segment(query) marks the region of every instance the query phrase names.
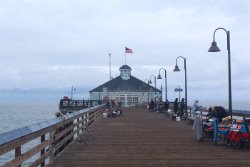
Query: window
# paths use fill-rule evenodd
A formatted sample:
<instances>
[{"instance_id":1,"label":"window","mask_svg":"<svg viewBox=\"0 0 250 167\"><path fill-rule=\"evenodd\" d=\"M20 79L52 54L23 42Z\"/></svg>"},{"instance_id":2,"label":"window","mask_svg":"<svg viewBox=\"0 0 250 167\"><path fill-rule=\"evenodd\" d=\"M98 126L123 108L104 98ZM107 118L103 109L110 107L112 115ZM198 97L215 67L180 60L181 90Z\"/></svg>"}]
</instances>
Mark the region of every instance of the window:
<instances>
[{"instance_id":1,"label":"window","mask_svg":"<svg viewBox=\"0 0 250 167\"><path fill-rule=\"evenodd\" d=\"M120 97L120 102L124 102L125 101L125 97Z\"/></svg>"},{"instance_id":2,"label":"window","mask_svg":"<svg viewBox=\"0 0 250 167\"><path fill-rule=\"evenodd\" d=\"M127 101L131 102L132 101L132 97L131 96L127 96Z\"/></svg>"},{"instance_id":3,"label":"window","mask_svg":"<svg viewBox=\"0 0 250 167\"><path fill-rule=\"evenodd\" d=\"M138 97L133 97L133 101L136 102L140 101L139 100Z\"/></svg>"}]
</instances>

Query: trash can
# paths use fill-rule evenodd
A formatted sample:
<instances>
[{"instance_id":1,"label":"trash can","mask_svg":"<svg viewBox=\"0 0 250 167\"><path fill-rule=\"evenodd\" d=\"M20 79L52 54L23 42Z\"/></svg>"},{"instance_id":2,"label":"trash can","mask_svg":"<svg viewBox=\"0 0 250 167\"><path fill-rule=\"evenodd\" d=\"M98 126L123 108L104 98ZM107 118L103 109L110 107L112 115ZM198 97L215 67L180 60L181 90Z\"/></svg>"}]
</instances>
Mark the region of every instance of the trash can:
<instances>
[{"instance_id":1,"label":"trash can","mask_svg":"<svg viewBox=\"0 0 250 167\"><path fill-rule=\"evenodd\" d=\"M178 122L181 120L179 115L178 117L177 115L176 120Z\"/></svg>"},{"instance_id":2,"label":"trash can","mask_svg":"<svg viewBox=\"0 0 250 167\"><path fill-rule=\"evenodd\" d=\"M104 112L103 114L103 118L107 118L108 114L109 113Z\"/></svg>"},{"instance_id":3,"label":"trash can","mask_svg":"<svg viewBox=\"0 0 250 167\"><path fill-rule=\"evenodd\" d=\"M203 140L202 139L202 118L198 116L195 116L194 120L193 129L195 132L195 136L197 141Z\"/></svg>"}]
</instances>

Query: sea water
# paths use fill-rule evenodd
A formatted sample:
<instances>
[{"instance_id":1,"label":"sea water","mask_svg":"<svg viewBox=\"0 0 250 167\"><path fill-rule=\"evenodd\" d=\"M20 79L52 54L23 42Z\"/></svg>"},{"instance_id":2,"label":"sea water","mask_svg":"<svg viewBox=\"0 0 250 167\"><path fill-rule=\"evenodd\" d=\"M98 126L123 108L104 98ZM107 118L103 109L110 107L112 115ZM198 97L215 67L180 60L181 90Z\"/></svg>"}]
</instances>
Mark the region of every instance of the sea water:
<instances>
[{"instance_id":1,"label":"sea water","mask_svg":"<svg viewBox=\"0 0 250 167\"><path fill-rule=\"evenodd\" d=\"M205 106L203 107L217 106L221 106L225 108L226 109L228 109L228 101L220 100L199 100L199 101L198 105ZM236 100L232 101L232 108L233 110L237 110L250 111L250 101L242 100Z\"/></svg>"},{"instance_id":2,"label":"sea water","mask_svg":"<svg viewBox=\"0 0 250 167\"><path fill-rule=\"evenodd\" d=\"M54 101L9 101L7 102L0 102L0 134L12 130L23 127L43 121L50 119L55 118L55 112L58 111L58 103L60 102ZM1 156L0 157L0 166L4 164L10 160L13 159L14 155L14 151L8 153ZM40 140L41 139L36 139L22 146L22 152L28 150L38 144L39 144ZM22 166L29 166L30 163L36 159L40 155L35 155L34 157L24 162Z\"/></svg>"},{"instance_id":3,"label":"sea water","mask_svg":"<svg viewBox=\"0 0 250 167\"><path fill-rule=\"evenodd\" d=\"M50 101L21 101L13 102L15 101L10 101L8 102L0 102L0 134L4 132L6 132L15 129L29 125L46 120L50 119L55 118L54 112L58 111L58 103L60 102Z\"/></svg>"}]
</instances>

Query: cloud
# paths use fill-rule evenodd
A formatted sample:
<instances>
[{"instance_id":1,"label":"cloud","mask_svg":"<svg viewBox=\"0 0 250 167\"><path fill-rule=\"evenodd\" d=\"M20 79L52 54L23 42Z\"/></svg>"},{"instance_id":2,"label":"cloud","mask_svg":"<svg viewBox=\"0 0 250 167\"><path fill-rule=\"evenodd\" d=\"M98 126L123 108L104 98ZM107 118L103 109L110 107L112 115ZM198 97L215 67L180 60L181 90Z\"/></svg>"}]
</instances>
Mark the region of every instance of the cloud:
<instances>
[{"instance_id":1,"label":"cloud","mask_svg":"<svg viewBox=\"0 0 250 167\"><path fill-rule=\"evenodd\" d=\"M132 74L142 80L149 79L150 75L158 75L160 67L167 69L169 90L179 85L184 88L184 80L183 61L177 61L182 71L178 73L173 73L173 69L176 62L176 57L181 56L187 58L187 73L189 96L198 95L197 90L203 95L208 91L227 89L227 61L226 34L222 31L216 32L216 41L221 50L221 53L208 53L207 51L212 41L214 28L224 27L231 32L232 85L238 99L243 90L249 91L248 87L250 71L248 65L250 61L248 55L249 51L248 47L250 43L248 39L250 24L246 21L249 17L250 13L248 9L249 1L232 2L224 0L218 1L208 1L186 0L179 2L172 0L168 1L158 0L154 1L148 0L140 0L136 1L128 0L109 0L105 1L97 0L90 1L42 0L31 1L27 0L17 1L0 1L0 70L1 90L35 90L64 89L74 85L84 88L93 88L109 80L109 64L108 53L111 53L112 77L119 76L119 67L124 64L124 47L126 46L133 49L134 53L126 58L127 64L132 67ZM157 80L157 86L164 85L164 80ZM243 98L250 99L249 96Z\"/></svg>"}]
</instances>

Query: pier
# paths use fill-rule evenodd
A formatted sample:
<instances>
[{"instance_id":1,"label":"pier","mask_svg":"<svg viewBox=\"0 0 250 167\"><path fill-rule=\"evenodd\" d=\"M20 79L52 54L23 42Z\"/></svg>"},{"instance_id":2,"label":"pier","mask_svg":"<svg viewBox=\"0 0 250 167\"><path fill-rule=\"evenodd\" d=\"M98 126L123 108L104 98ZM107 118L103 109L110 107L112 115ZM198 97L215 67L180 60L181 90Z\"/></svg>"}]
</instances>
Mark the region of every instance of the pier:
<instances>
[{"instance_id":1,"label":"pier","mask_svg":"<svg viewBox=\"0 0 250 167\"><path fill-rule=\"evenodd\" d=\"M203 141L196 141L194 132L186 120L174 121L169 118L163 113L153 112L149 112L147 108L137 107L124 108L123 115L115 118L105 118L102 113L105 111L105 105L100 106L94 107L75 112L67 116L68 119L58 118L27 127L1 134L0 139L0 154L2 155L12 150L15 152L15 158L4 164L3 167L12 166L47 166L51 167L82 166L152 166L249 166L250 162L250 153L249 149L239 150L235 148L222 145L215 145L211 139ZM32 140L40 138L40 143L29 150L24 152L22 149L24 144ZM35 161L26 163L24 162L36 154L41 154Z\"/></svg>"},{"instance_id":2,"label":"pier","mask_svg":"<svg viewBox=\"0 0 250 167\"><path fill-rule=\"evenodd\" d=\"M191 126L187 125L186 121L177 122L165 117L164 114L153 112L148 112L148 110L144 108L129 108L124 111L123 116L115 118L104 118L100 117L88 130L95 138L95 140L90 140L87 146L77 141L73 141L65 150L50 163L49 167L78 166L146 166L246 166L250 165L250 150L238 150L231 147L221 146L215 145L210 141L199 142L195 140L194 133Z\"/></svg>"},{"instance_id":3,"label":"pier","mask_svg":"<svg viewBox=\"0 0 250 167\"><path fill-rule=\"evenodd\" d=\"M55 158L49 166L51 167L60 166L125 166L193 166L249 166L250 162L250 150L238 150L228 147L215 145L210 141L199 142L195 140L194 132L192 131L192 127L185 121L177 122L165 117L164 114L154 112L150 112L146 109L140 108L131 108L125 110L123 116L115 118L100 118L89 128L89 132L95 137L95 140L91 140L87 146L82 143L75 141L66 148L60 155Z\"/></svg>"}]
</instances>

